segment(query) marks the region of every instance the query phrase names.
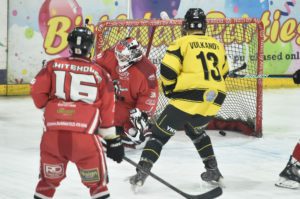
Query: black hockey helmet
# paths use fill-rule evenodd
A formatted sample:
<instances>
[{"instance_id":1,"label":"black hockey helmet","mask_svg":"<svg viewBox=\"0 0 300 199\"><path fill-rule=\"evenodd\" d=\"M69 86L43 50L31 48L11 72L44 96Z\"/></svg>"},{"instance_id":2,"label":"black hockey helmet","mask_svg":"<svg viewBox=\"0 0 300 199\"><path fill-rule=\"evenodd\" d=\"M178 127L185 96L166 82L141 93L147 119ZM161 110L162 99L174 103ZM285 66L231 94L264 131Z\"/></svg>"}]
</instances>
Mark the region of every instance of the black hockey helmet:
<instances>
[{"instance_id":1,"label":"black hockey helmet","mask_svg":"<svg viewBox=\"0 0 300 199\"><path fill-rule=\"evenodd\" d=\"M86 27L75 27L69 34L67 39L70 50L72 55L81 56L87 56L90 52L94 43L94 35L92 31L88 28Z\"/></svg>"},{"instance_id":2,"label":"black hockey helmet","mask_svg":"<svg viewBox=\"0 0 300 199\"><path fill-rule=\"evenodd\" d=\"M203 10L199 8L190 8L186 13L184 18L183 25L183 32L185 33L191 31L195 31L199 30L203 32L204 35L207 27L206 16Z\"/></svg>"}]
</instances>

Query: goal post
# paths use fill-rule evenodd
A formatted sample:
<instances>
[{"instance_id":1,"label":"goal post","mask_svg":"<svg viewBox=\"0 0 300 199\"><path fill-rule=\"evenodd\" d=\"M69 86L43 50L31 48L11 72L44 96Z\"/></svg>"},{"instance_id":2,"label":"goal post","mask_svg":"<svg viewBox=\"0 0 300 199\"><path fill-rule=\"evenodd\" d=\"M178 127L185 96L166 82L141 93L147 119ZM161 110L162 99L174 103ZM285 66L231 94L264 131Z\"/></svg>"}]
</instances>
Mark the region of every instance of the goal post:
<instances>
[{"instance_id":1,"label":"goal post","mask_svg":"<svg viewBox=\"0 0 300 199\"><path fill-rule=\"evenodd\" d=\"M263 42L264 34L263 25L260 20L252 18L222 18L218 19L207 19L208 25L206 33L220 41L225 47L231 72L233 71L242 76L247 77L247 75L260 77L263 73ZM168 20L152 19L149 20L143 19L138 20L118 20L104 21L99 23L96 28L96 36L95 55L96 55L107 49L112 47L120 40L130 36L136 38L140 43L143 48L144 55L148 57L151 62L156 65L158 74L156 75L159 77L161 59L163 59L166 49L172 41L182 36L181 27L182 19L172 19ZM231 76L225 80L228 92L225 100L217 116L208 124L208 129L237 131L251 136L262 137L262 93L263 91L262 78L242 78ZM164 96L160 86L160 91L158 104L154 119L159 115L168 102L168 99Z\"/></svg>"}]
</instances>

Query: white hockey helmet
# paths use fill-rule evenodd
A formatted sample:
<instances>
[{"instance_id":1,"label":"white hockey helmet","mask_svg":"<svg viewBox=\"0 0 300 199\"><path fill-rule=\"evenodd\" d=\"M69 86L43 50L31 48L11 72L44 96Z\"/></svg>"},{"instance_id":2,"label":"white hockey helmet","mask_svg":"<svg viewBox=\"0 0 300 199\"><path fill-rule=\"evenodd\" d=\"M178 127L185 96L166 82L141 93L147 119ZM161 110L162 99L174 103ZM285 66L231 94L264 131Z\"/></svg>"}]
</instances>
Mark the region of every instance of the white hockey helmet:
<instances>
[{"instance_id":1,"label":"white hockey helmet","mask_svg":"<svg viewBox=\"0 0 300 199\"><path fill-rule=\"evenodd\" d=\"M141 47L137 40L133 38L129 37L122 40L115 46L115 55L118 61L119 69L120 72L124 72L125 71L133 64L141 60L142 58L142 52Z\"/></svg>"}]
</instances>

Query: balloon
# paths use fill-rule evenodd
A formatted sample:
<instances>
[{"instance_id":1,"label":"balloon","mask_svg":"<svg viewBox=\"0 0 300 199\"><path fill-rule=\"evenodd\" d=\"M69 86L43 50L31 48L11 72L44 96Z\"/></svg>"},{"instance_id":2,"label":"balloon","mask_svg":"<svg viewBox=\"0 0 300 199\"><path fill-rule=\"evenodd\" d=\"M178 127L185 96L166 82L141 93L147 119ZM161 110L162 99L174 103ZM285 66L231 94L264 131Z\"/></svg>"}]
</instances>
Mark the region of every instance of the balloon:
<instances>
[{"instance_id":1,"label":"balloon","mask_svg":"<svg viewBox=\"0 0 300 199\"><path fill-rule=\"evenodd\" d=\"M48 26L47 24L49 19L56 16L64 16L68 17L71 21L71 25L70 30L74 28L75 26L75 20L78 16L82 16L82 10L81 8L76 1L77 0L45 0L39 11L39 28L44 39L48 31ZM68 54L68 49L66 49L60 53L60 55L64 55ZM56 38L54 43L55 47L60 42L59 38Z\"/></svg>"},{"instance_id":2,"label":"balloon","mask_svg":"<svg viewBox=\"0 0 300 199\"><path fill-rule=\"evenodd\" d=\"M264 43L264 54L265 58L264 63L264 73L267 74L284 74L288 69L291 64L291 59L287 59L287 55L288 56L293 53L292 43L291 42L285 43L278 41L275 43L273 43L269 41L268 41Z\"/></svg>"},{"instance_id":3,"label":"balloon","mask_svg":"<svg viewBox=\"0 0 300 199\"><path fill-rule=\"evenodd\" d=\"M260 18L263 12L269 9L269 0L226 0L225 6L226 16L231 17L240 17L247 16L255 18Z\"/></svg>"},{"instance_id":4,"label":"balloon","mask_svg":"<svg viewBox=\"0 0 300 199\"><path fill-rule=\"evenodd\" d=\"M27 39L31 39L32 38L34 34L34 30L31 28L26 28L25 31L25 36Z\"/></svg>"},{"instance_id":5,"label":"balloon","mask_svg":"<svg viewBox=\"0 0 300 199\"><path fill-rule=\"evenodd\" d=\"M132 0L132 10L133 18L138 19L140 19L144 18L144 14L147 12L151 12L152 14L151 18L160 18L160 12L164 11L168 14L170 18L174 18L177 13L178 7L179 9L180 0L154 0Z\"/></svg>"}]
</instances>

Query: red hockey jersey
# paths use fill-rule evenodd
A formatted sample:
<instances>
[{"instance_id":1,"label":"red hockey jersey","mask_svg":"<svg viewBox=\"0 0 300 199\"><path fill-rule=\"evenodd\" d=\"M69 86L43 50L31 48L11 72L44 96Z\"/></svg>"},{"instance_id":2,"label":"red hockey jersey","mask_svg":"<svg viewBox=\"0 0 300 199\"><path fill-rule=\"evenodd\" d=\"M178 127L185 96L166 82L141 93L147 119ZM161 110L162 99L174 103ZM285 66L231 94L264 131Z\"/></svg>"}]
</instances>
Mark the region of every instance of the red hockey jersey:
<instances>
[{"instance_id":1,"label":"red hockey jersey","mask_svg":"<svg viewBox=\"0 0 300 199\"><path fill-rule=\"evenodd\" d=\"M108 73L96 64L87 59L81 58L70 57L66 58L60 58L54 59L46 63L45 67L39 72L31 84L31 95L37 108L46 108L44 113L46 130L65 130L89 133L94 133L98 127L103 128L108 128L113 126L114 122L114 111L115 105L113 84Z\"/></svg>"},{"instance_id":2,"label":"red hockey jersey","mask_svg":"<svg viewBox=\"0 0 300 199\"><path fill-rule=\"evenodd\" d=\"M118 69L118 63L114 53L114 49L109 49L97 56L96 61L97 63L107 70L110 74L114 82L117 100L116 105L116 111L115 118L116 126L124 126L125 122L130 123L129 118L129 111L134 108L138 108L142 111L147 113L151 117L155 112L158 99L158 84L156 74L156 66L151 63L145 56L139 62L135 63L124 72L120 72Z\"/></svg>"}]
</instances>

